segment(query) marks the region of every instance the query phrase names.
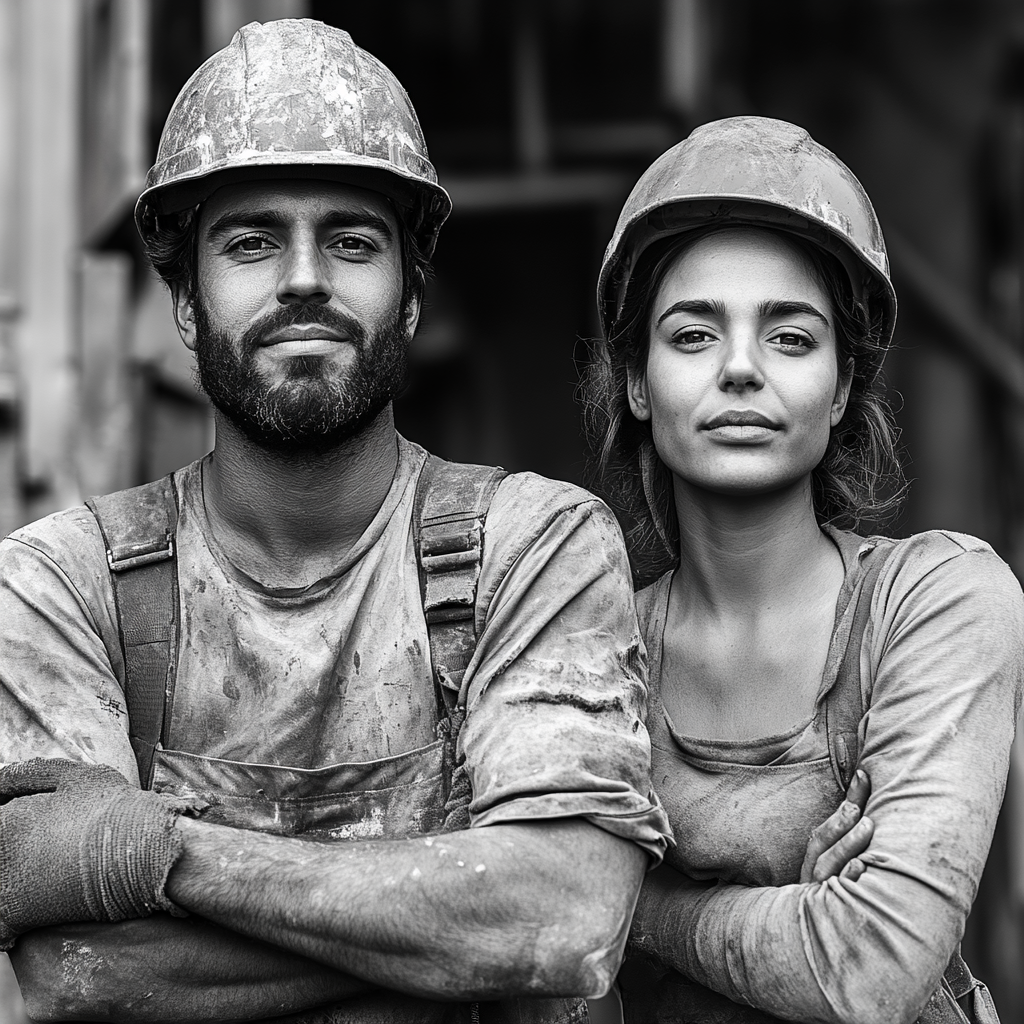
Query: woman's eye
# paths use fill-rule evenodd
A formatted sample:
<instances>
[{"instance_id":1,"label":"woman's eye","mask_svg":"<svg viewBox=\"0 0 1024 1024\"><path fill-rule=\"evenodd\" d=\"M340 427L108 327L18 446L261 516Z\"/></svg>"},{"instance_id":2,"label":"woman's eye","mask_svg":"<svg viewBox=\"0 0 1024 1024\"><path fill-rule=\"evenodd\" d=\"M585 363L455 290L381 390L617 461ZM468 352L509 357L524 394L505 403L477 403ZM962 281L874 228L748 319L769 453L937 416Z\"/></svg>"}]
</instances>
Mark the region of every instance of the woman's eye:
<instances>
[{"instance_id":1,"label":"woman's eye","mask_svg":"<svg viewBox=\"0 0 1024 1024\"><path fill-rule=\"evenodd\" d=\"M700 346L708 344L714 340L713 336L709 332L701 330L684 330L676 334L673 340L678 344L686 346Z\"/></svg>"},{"instance_id":2,"label":"woman's eye","mask_svg":"<svg viewBox=\"0 0 1024 1024\"><path fill-rule=\"evenodd\" d=\"M812 339L805 335L793 333L783 333L775 336L772 340L783 348L802 349L815 347Z\"/></svg>"}]
</instances>

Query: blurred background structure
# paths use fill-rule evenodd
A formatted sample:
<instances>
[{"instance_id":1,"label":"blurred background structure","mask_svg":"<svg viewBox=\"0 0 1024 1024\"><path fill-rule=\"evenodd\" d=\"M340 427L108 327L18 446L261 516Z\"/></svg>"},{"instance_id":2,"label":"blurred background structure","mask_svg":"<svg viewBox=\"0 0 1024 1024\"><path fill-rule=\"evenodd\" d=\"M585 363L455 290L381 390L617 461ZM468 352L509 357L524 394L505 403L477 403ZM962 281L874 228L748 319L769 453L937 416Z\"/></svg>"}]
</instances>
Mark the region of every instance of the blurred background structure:
<instances>
[{"instance_id":1,"label":"blurred background structure","mask_svg":"<svg viewBox=\"0 0 1024 1024\"><path fill-rule=\"evenodd\" d=\"M414 343L411 387L397 405L399 428L440 455L580 480L582 448L574 397L580 341L596 332L593 294L599 260L621 203L644 166L701 121L744 112L798 122L855 169L876 204L888 240L901 312L886 378L895 390L913 489L897 533L943 527L983 536L1024 576L1024 0L525 0L0 0L0 416L0 534L89 495L152 479L205 453L212 442L211 416L171 321L169 297L143 261L131 214L173 98L193 70L247 21L309 15L342 27L394 70L410 92L455 212L442 233L424 326ZM1020 744L1007 802L965 943L966 959L993 989L1005 1024L1024 1023L1024 754ZM0 957L0 1024L19 1020L16 990L5 957Z\"/></svg>"}]
</instances>

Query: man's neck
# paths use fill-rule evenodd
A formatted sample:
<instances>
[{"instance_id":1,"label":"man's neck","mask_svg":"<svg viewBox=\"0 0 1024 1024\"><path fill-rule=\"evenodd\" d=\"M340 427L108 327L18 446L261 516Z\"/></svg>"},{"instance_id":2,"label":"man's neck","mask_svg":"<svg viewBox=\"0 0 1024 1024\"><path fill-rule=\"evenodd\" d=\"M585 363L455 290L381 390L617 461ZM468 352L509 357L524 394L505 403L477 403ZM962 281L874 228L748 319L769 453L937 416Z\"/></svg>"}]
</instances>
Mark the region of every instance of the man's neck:
<instances>
[{"instance_id":1,"label":"man's neck","mask_svg":"<svg viewBox=\"0 0 1024 1024\"><path fill-rule=\"evenodd\" d=\"M237 427L218 413L216 447L204 470L204 498L212 532L230 561L244 573L270 589L297 589L309 586L336 569L373 520L388 494L398 463L397 438L390 404L358 434L328 453L273 453L252 443Z\"/></svg>"}]
</instances>

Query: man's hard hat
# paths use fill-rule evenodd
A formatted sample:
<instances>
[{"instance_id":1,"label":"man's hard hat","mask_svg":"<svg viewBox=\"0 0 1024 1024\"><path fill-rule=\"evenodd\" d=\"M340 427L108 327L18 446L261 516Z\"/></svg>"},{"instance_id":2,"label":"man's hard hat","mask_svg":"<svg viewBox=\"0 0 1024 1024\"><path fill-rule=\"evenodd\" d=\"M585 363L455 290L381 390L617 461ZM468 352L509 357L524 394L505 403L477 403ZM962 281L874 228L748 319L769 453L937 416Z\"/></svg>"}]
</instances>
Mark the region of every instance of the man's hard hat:
<instances>
[{"instance_id":1,"label":"man's hard hat","mask_svg":"<svg viewBox=\"0 0 1024 1024\"><path fill-rule=\"evenodd\" d=\"M896 296L890 280L888 258L879 222L868 196L856 177L835 155L814 141L804 129L780 120L748 116L728 118L702 125L655 161L637 183L622 210L602 264L598 287L599 310L606 338L611 338L638 260L653 242L690 230L741 225L773 227L807 238L837 257L849 275L855 296L866 302L870 315L879 319L882 345L890 342L896 318Z\"/></svg>"},{"instance_id":2,"label":"man's hard hat","mask_svg":"<svg viewBox=\"0 0 1024 1024\"><path fill-rule=\"evenodd\" d=\"M255 178L305 177L335 180L372 189L391 198L427 257L432 252L438 231L452 209L448 193L438 185L417 116L403 87L386 66L355 44L347 32L313 20L285 19L262 24L254 22L239 29L228 46L213 55L194 73L178 95L165 123L156 160L135 210L136 222L144 240L153 231L156 217L196 207L224 184Z\"/></svg>"}]
</instances>

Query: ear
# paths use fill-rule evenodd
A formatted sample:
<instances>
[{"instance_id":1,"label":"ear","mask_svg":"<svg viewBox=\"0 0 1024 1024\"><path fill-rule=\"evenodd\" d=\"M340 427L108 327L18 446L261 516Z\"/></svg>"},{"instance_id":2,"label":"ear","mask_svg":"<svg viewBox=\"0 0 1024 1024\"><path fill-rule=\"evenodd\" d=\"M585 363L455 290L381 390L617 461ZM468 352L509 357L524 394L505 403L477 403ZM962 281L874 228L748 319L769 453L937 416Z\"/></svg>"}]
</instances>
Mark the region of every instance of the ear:
<instances>
[{"instance_id":1,"label":"ear","mask_svg":"<svg viewBox=\"0 0 1024 1024\"><path fill-rule=\"evenodd\" d=\"M174 316L176 327L184 343L189 350L195 351L196 334L193 303L191 297L179 283L171 287Z\"/></svg>"},{"instance_id":2,"label":"ear","mask_svg":"<svg viewBox=\"0 0 1024 1024\"><path fill-rule=\"evenodd\" d=\"M854 360L849 358L839 376L830 415L830 424L833 429L840 423L845 412L853 381L854 373Z\"/></svg>"},{"instance_id":3,"label":"ear","mask_svg":"<svg viewBox=\"0 0 1024 1024\"><path fill-rule=\"evenodd\" d=\"M627 366L627 395L631 411L636 419L647 422L651 417L649 389L648 391L646 372L635 370L632 366Z\"/></svg>"},{"instance_id":4,"label":"ear","mask_svg":"<svg viewBox=\"0 0 1024 1024\"><path fill-rule=\"evenodd\" d=\"M404 304L404 319L408 340L412 339L417 329L422 307L423 291L423 278L420 274L420 287L411 290Z\"/></svg>"}]
</instances>

